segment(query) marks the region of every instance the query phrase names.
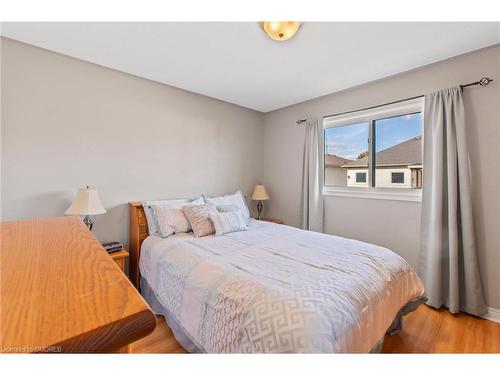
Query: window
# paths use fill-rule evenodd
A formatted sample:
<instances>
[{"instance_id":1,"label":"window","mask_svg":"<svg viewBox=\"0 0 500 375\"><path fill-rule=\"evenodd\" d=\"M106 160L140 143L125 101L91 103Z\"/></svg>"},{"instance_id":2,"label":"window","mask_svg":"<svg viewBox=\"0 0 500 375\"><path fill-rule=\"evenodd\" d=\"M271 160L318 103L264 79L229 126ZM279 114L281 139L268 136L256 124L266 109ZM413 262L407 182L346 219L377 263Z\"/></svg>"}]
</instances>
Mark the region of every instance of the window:
<instances>
[{"instance_id":1,"label":"window","mask_svg":"<svg viewBox=\"0 0 500 375\"><path fill-rule=\"evenodd\" d=\"M362 172L362 173L357 172L356 175L356 183L366 183L366 172Z\"/></svg>"},{"instance_id":2,"label":"window","mask_svg":"<svg viewBox=\"0 0 500 375\"><path fill-rule=\"evenodd\" d=\"M404 184L404 177L405 173L403 172L392 172L391 179L391 183L394 184Z\"/></svg>"},{"instance_id":3,"label":"window","mask_svg":"<svg viewBox=\"0 0 500 375\"><path fill-rule=\"evenodd\" d=\"M324 118L324 194L348 196L361 195L365 197L412 200L420 200L422 184L422 144L423 140L422 127L422 114L423 100L419 98L362 111Z\"/></svg>"},{"instance_id":4,"label":"window","mask_svg":"<svg viewBox=\"0 0 500 375\"><path fill-rule=\"evenodd\" d=\"M389 188L393 187L400 188L415 188L418 186L412 186L409 178L405 178L406 174L410 175L412 169L422 168L422 151L421 112L415 112L376 120L373 122L374 140L375 151L376 150L374 182L375 187Z\"/></svg>"},{"instance_id":5,"label":"window","mask_svg":"<svg viewBox=\"0 0 500 375\"><path fill-rule=\"evenodd\" d=\"M325 136L325 171L324 178L326 186L339 187L345 187L351 184L359 184L356 172L343 167L353 160L360 158L368 154L369 122L362 122L341 126L328 128L324 130ZM366 172L364 182L366 186Z\"/></svg>"}]
</instances>

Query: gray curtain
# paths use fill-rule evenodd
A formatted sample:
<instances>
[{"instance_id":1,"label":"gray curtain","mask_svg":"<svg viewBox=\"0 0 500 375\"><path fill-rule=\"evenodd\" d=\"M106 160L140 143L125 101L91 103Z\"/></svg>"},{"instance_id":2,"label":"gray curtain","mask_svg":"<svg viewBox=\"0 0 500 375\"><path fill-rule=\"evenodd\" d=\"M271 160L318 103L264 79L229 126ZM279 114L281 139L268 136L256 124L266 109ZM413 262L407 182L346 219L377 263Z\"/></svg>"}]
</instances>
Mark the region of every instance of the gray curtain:
<instances>
[{"instance_id":1,"label":"gray curtain","mask_svg":"<svg viewBox=\"0 0 500 375\"><path fill-rule=\"evenodd\" d=\"M322 119L314 118L306 120L305 127L305 135L303 159L302 190L301 221L301 228L319 232L323 232L323 206L322 191L323 177L322 172L323 164L323 124Z\"/></svg>"},{"instance_id":2,"label":"gray curtain","mask_svg":"<svg viewBox=\"0 0 500 375\"><path fill-rule=\"evenodd\" d=\"M429 305L438 308L443 305L448 307L450 312L455 313L461 311L476 315L484 314L486 309L477 260L472 210L469 159L466 143L466 128L462 92L461 88L457 87L439 91L425 96L424 125L424 166L421 229L421 240L419 272L425 286Z\"/></svg>"}]
</instances>

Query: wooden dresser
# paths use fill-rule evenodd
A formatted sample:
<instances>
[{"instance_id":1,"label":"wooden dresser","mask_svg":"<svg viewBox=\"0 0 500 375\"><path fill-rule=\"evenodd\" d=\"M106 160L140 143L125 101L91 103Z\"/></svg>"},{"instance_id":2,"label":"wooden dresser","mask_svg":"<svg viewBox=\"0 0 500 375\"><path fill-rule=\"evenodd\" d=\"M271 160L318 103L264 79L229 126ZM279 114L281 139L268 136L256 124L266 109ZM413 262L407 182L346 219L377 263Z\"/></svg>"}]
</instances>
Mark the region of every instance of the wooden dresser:
<instances>
[{"instance_id":1,"label":"wooden dresser","mask_svg":"<svg viewBox=\"0 0 500 375\"><path fill-rule=\"evenodd\" d=\"M154 314L118 266L82 222L77 217L55 217L44 219L1 223L0 242L1 307L0 314L0 353L35 352L108 352L115 351L152 332L156 324Z\"/></svg>"}]
</instances>

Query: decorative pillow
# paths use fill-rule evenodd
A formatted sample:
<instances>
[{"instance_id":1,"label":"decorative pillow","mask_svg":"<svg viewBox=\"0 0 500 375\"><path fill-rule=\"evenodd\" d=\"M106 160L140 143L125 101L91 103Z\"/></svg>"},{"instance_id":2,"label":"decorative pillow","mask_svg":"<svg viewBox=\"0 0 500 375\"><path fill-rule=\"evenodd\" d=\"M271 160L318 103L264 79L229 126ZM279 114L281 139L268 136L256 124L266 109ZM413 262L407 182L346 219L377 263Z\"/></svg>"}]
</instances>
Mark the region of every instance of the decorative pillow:
<instances>
[{"instance_id":1,"label":"decorative pillow","mask_svg":"<svg viewBox=\"0 0 500 375\"><path fill-rule=\"evenodd\" d=\"M242 215L239 210L238 211L220 212L210 213L209 216L213 223L215 230L215 235L218 236L228 233L240 231L246 231L248 228L246 221Z\"/></svg>"},{"instance_id":2,"label":"decorative pillow","mask_svg":"<svg viewBox=\"0 0 500 375\"><path fill-rule=\"evenodd\" d=\"M215 205L210 203L205 204L189 206L184 206L183 211L190 223L195 236L200 237L206 236L215 233L215 229L212 221L210 218L210 214L216 214L217 212Z\"/></svg>"},{"instance_id":3,"label":"decorative pillow","mask_svg":"<svg viewBox=\"0 0 500 375\"><path fill-rule=\"evenodd\" d=\"M212 203L217 206L236 205L240 209L243 216L248 223L250 217L250 213L245 200L243 193L239 190L234 193L229 195L214 197L209 197L203 196L205 203Z\"/></svg>"},{"instance_id":4,"label":"decorative pillow","mask_svg":"<svg viewBox=\"0 0 500 375\"><path fill-rule=\"evenodd\" d=\"M150 235L158 233L160 234L158 221L152 208L157 205L169 205L180 210L184 206L190 204L203 204L204 202L203 198L201 197L194 200L186 199L162 200L149 201L145 201L141 202L144 209L145 214L148 227L148 231ZM184 217L185 223L190 224Z\"/></svg>"}]
</instances>

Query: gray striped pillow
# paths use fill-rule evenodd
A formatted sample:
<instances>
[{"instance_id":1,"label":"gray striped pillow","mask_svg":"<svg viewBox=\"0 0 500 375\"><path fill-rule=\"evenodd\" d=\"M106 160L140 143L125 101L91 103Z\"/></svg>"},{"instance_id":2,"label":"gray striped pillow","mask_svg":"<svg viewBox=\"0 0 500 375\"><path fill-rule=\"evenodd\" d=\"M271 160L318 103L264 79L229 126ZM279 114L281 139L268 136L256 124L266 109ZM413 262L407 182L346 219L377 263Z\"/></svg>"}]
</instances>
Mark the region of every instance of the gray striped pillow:
<instances>
[{"instance_id":1,"label":"gray striped pillow","mask_svg":"<svg viewBox=\"0 0 500 375\"><path fill-rule=\"evenodd\" d=\"M187 206L183 207L183 211L190 223L195 236L200 237L206 236L215 233L215 229L212 221L210 218L210 214L217 213L215 205L210 203L202 204L203 205Z\"/></svg>"},{"instance_id":2,"label":"gray striped pillow","mask_svg":"<svg viewBox=\"0 0 500 375\"><path fill-rule=\"evenodd\" d=\"M249 220L250 216L249 210L244 196L240 189L234 193L229 195L214 197L207 197L202 195L204 199L205 203L212 203L219 206L232 205L236 205L241 211L241 213L247 222Z\"/></svg>"},{"instance_id":3,"label":"gray striped pillow","mask_svg":"<svg viewBox=\"0 0 500 375\"><path fill-rule=\"evenodd\" d=\"M211 220L212 220L215 230L215 235L218 236L228 233L240 231L246 231L248 228L246 221L240 211L220 212L214 212L209 214Z\"/></svg>"}]
</instances>

